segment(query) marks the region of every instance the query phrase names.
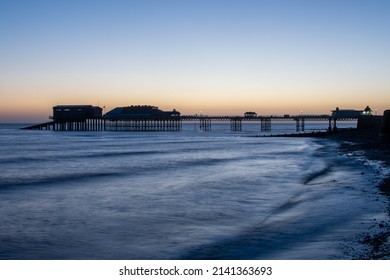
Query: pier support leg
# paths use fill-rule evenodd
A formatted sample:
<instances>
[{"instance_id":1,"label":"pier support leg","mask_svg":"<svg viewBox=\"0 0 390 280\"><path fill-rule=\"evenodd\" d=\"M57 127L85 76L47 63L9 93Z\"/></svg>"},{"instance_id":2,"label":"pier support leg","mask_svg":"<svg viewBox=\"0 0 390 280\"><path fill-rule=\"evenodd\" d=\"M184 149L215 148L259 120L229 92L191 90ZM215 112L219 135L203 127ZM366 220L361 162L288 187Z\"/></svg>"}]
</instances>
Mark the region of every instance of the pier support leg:
<instances>
[{"instance_id":1,"label":"pier support leg","mask_svg":"<svg viewBox=\"0 0 390 280\"><path fill-rule=\"evenodd\" d=\"M336 131L337 131L337 123L336 118L334 118L333 123L333 130Z\"/></svg>"},{"instance_id":2,"label":"pier support leg","mask_svg":"<svg viewBox=\"0 0 390 280\"><path fill-rule=\"evenodd\" d=\"M305 119L303 118L297 118L296 121L296 130L297 132L304 131L305 129Z\"/></svg>"},{"instance_id":3,"label":"pier support leg","mask_svg":"<svg viewBox=\"0 0 390 280\"><path fill-rule=\"evenodd\" d=\"M242 122L241 118L232 118L230 121L231 131L242 131Z\"/></svg>"},{"instance_id":4,"label":"pier support leg","mask_svg":"<svg viewBox=\"0 0 390 280\"><path fill-rule=\"evenodd\" d=\"M261 118L261 131L263 132L267 131L271 131L271 118Z\"/></svg>"},{"instance_id":5,"label":"pier support leg","mask_svg":"<svg viewBox=\"0 0 390 280\"><path fill-rule=\"evenodd\" d=\"M200 121L200 130L203 131L210 131L211 129L211 120L208 118L201 118Z\"/></svg>"}]
</instances>

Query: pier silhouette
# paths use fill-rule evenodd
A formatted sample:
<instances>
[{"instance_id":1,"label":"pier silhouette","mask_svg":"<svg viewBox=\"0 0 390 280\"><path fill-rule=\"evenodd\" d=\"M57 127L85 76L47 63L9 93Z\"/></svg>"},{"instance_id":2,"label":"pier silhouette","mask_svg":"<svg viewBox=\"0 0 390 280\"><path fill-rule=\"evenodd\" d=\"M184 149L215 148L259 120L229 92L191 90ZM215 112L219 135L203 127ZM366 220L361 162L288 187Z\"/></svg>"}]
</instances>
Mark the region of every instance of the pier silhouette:
<instances>
[{"instance_id":1,"label":"pier silhouette","mask_svg":"<svg viewBox=\"0 0 390 280\"><path fill-rule=\"evenodd\" d=\"M198 122L200 131L208 131L212 130L212 122L230 122L230 127L231 131L243 131L243 123L256 122L260 123L260 131L267 132L272 130L272 123L278 121L288 121L295 122L297 132L304 132L306 122L313 122L324 121L328 122L328 131L333 131L337 130L337 123L341 121L356 121L360 118L366 116L371 116L370 112L363 110L340 110L337 108L332 114L292 115L287 114L281 115L264 115L260 116L253 112L247 112L241 116L235 115L183 115L178 111L174 110L170 111L162 111L158 107L145 105L139 106L118 107L103 115L100 107L89 105L58 105L53 108L53 116L50 117L52 121L26 127L23 129L42 130L67 131L182 131L182 122Z\"/></svg>"}]
</instances>

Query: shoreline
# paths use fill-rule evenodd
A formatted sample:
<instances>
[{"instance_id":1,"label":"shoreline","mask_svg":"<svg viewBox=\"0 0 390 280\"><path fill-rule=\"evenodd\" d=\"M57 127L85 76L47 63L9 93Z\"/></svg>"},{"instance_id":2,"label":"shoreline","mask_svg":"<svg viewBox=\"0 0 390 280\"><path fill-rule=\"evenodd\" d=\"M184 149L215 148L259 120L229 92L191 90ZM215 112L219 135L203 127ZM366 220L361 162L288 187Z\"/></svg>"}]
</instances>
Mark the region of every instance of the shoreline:
<instances>
[{"instance_id":1,"label":"shoreline","mask_svg":"<svg viewBox=\"0 0 390 280\"><path fill-rule=\"evenodd\" d=\"M339 144L338 152L354 156L360 155L363 151L363 156L368 160L377 161L381 162L384 166L390 170L390 142L383 139L379 136L379 127L366 129L348 129L331 132L322 132L304 133L289 135L272 135L267 137L307 137L327 139L335 141ZM369 248L369 252L365 252L358 256L357 259L370 260L390 260L390 224L375 220L375 226L369 229L369 231L359 238L359 243ZM387 216L390 216L390 172L384 178L376 187L388 198L387 211Z\"/></svg>"},{"instance_id":2,"label":"shoreline","mask_svg":"<svg viewBox=\"0 0 390 280\"><path fill-rule=\"evenodd\" d=\"M376 161L380 161L386 168L390 169L390 143L383 140L379 135L379 128L373 128L371 129L358 129L347 131L343 131L330 135L325 136L325 138L333 140L339 143L339 151L344 154L351 154L354 156L359 152L363 152L366 159ZM390 224L379 221L375 221L376 225L372 228L370 233L367 234L359 241L370 248L370 253L361 255L361 259L382 260L390 259ZM376 187L388 198L387 211L387 216L390 216L390 174L387 174L381 182Z\"/></svg>"}]
</instances>

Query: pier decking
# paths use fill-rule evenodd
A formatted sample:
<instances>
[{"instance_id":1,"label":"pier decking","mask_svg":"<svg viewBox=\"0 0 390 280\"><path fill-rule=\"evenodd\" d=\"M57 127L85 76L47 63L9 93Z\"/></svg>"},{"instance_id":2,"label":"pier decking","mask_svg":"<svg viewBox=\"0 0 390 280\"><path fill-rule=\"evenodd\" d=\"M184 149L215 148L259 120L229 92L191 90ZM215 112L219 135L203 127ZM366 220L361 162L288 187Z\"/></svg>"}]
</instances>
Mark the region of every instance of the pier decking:
<instances>
[{"instance_id":1,"label":"pier decking","mask_svg":"<svg viewBox=\"0 0 390 280\"><path fill-rule=\"evenodd\" d=\"M112 119L105 117L71 121L52 121L26 127L23 129L40 130L69 131L182 131L182 122L198 122L200 131L208 131L212 130L212 122L230 122L230 127L231 131L243 131L243 123L248 122L258 122L260 125L260 131L267 132L272 130L272 123L276 121L288 121L295 122L297 132L305 131L305 123L312 121L324 121L328 122L328 131L337 130L337 122L342 121L354 121L359 118L335 118L329 115L318 115L276 116L260 116L252 117L230 116L207 116L183 115L183 116L156 118L122 118Z\"/></svg>"}]
</instances>

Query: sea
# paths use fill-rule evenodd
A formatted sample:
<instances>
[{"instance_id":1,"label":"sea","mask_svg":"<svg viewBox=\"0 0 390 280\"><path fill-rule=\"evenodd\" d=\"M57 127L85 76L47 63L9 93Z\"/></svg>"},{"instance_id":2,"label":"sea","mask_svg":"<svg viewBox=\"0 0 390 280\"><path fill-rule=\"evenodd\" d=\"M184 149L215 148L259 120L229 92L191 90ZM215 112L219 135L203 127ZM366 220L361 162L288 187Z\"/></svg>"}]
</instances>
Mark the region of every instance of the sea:
<instances>
[{"instance_id":1,"label":"sea","mask_svg":"<svg viewBox=\"0 0 390 280\"><path fill-rule=\"evenodd\" d=\"M378 224L388 224L388 198L382 194L377 185L389 172L381 162L367 160L363 153L346 154L339 151L337 141L315 138L261 137L273 134L294 132L294 125L272 124L272 132L261 132L259 124L244 124L241 132L231 132L228 123L212 124L212 131L202 131L196 122L184 124L181 132L47 131L21 130L22 124L0 124L0 259L7 260L31 259L42 260L72 259L77 260L166 260L226 259L249 260L257 259L284 260L318 260L362 259L371 249L361 240L380 231ZM312 124L306 126L307 130L326 129L326 124Z\"/></svg>"}]
</instances>

